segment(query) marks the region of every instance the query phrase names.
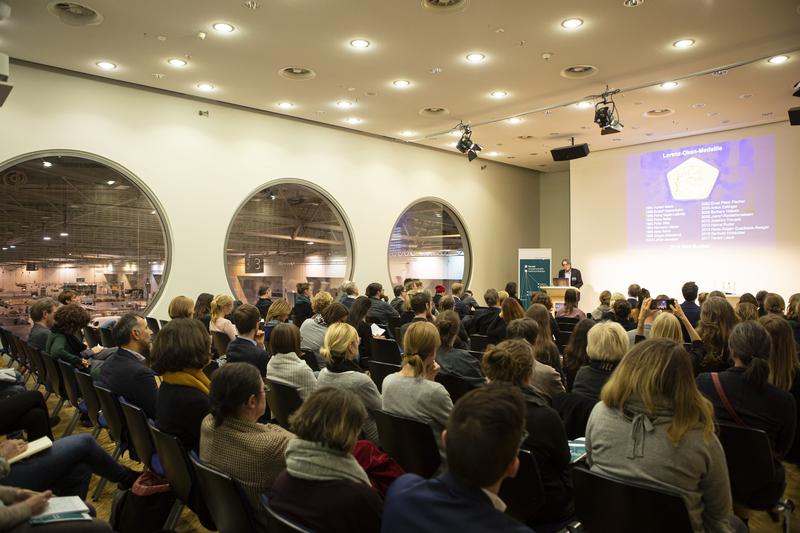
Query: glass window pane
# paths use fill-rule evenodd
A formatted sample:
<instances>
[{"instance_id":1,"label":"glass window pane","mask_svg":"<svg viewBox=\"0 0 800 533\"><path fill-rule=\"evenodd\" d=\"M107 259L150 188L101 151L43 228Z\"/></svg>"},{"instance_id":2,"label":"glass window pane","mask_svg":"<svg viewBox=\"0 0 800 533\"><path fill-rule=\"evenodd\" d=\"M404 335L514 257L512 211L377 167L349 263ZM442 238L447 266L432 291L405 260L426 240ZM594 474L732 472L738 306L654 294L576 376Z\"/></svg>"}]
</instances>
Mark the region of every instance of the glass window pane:
<instances>
[{"instance_id":1,"label":"glass window pane","mask_svg":"<svg viewBox=\"0 0 800 533\"><path fill-rule=\"evenodd\" d=\"M69 155L46 155L0 166L0 241L0 299L10 306L5 311L25 313L32 299L43 296L56 297L63 290L72 289L80 295L82 303L94 317L117 316L126 312L146 310L157 297L164 280L167 255L165 228L155 203L131 176L119 169L88 157Z\"/></svg>"},{"instance_id":2,"label":"glass window pane","mask_svg":"<svg viewBox=\"0 0 800 533\"><path fill-rule=\"evenodd\" d=\"M468 241L463 225L453 210L442 203L434 200L425 200L414 204L401 215L393 229L389 245L389 272L393 285L403 284L405 278L418 278L425 284L425 288L433 291L436 285L444 285L449 292L451 283L458 282L467 283L470 270L470 253Z\"/></svg>"},{"instance_id":3,"label":"glass window pane","mask_svg":"<svg viewBox=\"0 0 800 533\"><path fill-rule=\"evenodd\" d=\"M335 295L340 284L349 277L351 270L352 247L349 232L342 216L331 200L312 187L294 182L272 183L246 201L235 216L229 231L226 244L226 260L229 283L236 298L244 302L256 303L259 286L270 286L273 297L288 297L292 303L297 282L309 282L313 293L326 289Z\"/></svg>"}]
</instances>

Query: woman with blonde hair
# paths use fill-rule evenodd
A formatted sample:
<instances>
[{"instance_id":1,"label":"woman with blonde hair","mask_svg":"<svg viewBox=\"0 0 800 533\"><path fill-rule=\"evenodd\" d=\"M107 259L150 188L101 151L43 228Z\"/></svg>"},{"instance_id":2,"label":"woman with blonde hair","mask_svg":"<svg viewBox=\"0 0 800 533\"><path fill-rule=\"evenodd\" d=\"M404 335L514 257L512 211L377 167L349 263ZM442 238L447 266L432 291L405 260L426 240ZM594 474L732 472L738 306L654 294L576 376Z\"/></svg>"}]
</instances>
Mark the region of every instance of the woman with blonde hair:
<instances>
[{"instance_id":1,"label":"woman with blonde hair","mask_svg":"<svg viewBox=\"0 0 800 533\"><path fill-rule=\"evenodd\" d=\"M432 323L420 321L411 324L403 337L404 351L403 364L400 371L385 377L382 387L383 395L383 409L393 414L418 420L428 424L433 429L443 462L446 457L441 439L441 432L445 429L453 404L448 392L440 383L434 381L439 369L435 356L441 343L439 333Z\"/></svg>"},{"instance_id":2,"label":"woman with blonde hair","mask_svg":"<svg viewBox=\"0 0 800 533\"><path fill-rule=\"evenodd\" d=\"M675 490L683 496L694 532L744 530L744 526L732 513L732 500L724 451L714 432L714 417L711 403L702 395L695 384L690 359L680 344L664 338L647 340L636 345L626 354L602 391L600 401L594 408L587 424L586 437L587 462L591 469L622 480L631 480Z\"/></svg>"},{"instance_id":3,"label":"woman with blonde hair","mask_svg":"<svg viewBox=\"0 0 800 533\"><path fill-rule=\"evenodd\" d=\"M509 294L508 292L504 290L500 290L499 292L498 290L498 305L502 306L503 303L509 298Z\"/></svg>"},{"instance_id":4,"label":"woman with blonde hair","mask_svg":"<svg viewBox=\"0 0 800 533\"><path fill-rule=\"evenodd\" d=\"M382 405L381 395L375 384L367 375L363 373L357 362L359 342L359 337L355 328L347 323L340 322L329 325L325 334L323 347L319 350L327 365L318 375L318 387L330 386L351 391L360 398L368 412L381 409ZM368 416L363 428L366 438L378 444L378 437L377 428L372 417Z\"/></svg>"},{"instance_id":5,"label":"woman with blonde hair","mask_svg":"<svg viewBox=\"0 0 800 533\"><path fill-rule=\"evenodd\" d=\"M170 319L183 318L192 318L194 314L194 301L190 298L182 295L174 297L169 305L168 312Z\"/></svg>"},{"instance_id":6,"label":"woman with blonde hair","mask_svg":"<svg viewBox=\"0 0 800 533\"><path fill-rule=\"evenodd\" d=\"M265 344L269 343L271 333L275 327L279 324L287 322L291 312L291 308L289 304L284 298L273 302L270 306L267 313L264 326Z\"/></svg>"},{"instance_id":7,"label":"woman with blonde hair","mask_svg":"<svg viewBox=\"0 0 800 533\"><path fill-rule=\"evenodd\" d=\"M612 322L603 322L592 327L589 331L587 337L587 354L590 360L588 364L583 366L578 370L573 383L572 392L586 397L595 401L599 400L601 390L608 380L628 349L629 343L628 335L618 323Z\"/></svg>"},{"instance_id":8,"label":"woman with blonde hair","mask_svg":"<svg viewBox=\"0 0 800 533\"><path fill-rule=\"evenodd\" d=\"M724 370L730 367L728 339L737 321L732 305L724 298L710 295L703 304L701 308L700 320L697 327L697 331L703 341L705 348L705 356L696 363L696 372L716 372Z\"/></svg>"},{"instance_id":9,"label":"woman with blonde hair","mask_svg":"<svg viewBox=\"0 0 800 533\"><path fill-rule=\"evenodd\" d=\"M235 339L238 333L232 322L225 317L231 313L233 309L233 301L232 297L226 294L219 294L211 301L211 318L208 330L212 333L216 332L225 333L231 341Z\"/></svg>"}]
</instances>

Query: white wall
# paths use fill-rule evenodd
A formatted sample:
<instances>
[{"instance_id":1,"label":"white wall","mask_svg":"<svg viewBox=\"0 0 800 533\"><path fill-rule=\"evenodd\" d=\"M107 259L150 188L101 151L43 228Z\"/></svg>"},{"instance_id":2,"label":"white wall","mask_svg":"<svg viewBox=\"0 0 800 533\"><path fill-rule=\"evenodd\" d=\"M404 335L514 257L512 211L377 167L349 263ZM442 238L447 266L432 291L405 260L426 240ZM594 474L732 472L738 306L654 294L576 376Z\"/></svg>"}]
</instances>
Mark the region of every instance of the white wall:
<instances>
[{"instance_id":1,"label":"white wall","mask_svg":"<svg viewBox=\"0 0 800 533\"><path fill-rule=\"evenodd\" d=\"M779 293L785 298L800 290L800 281L795 273L800 261L800 236L798 232L797 211L800 194L800 128L789 126L788 122L689 137L593 153L587 158L573 161L571 167L571 241L573 262L582 272L585 284L582 290L582 308L588 311L596 306L599 292L606 289L625 293L629 283L635 282L648 288L653 295L664 293L680 299L680 286L686 281L695 280L703 291L729 288L737 293L757 291L763 289ZM633 154L760 136L775 136L775 242L716 248L711 250L660 250L628 248L626 200L626 158Z\"/></svg>"},{"instance_id":2,"label":"white wall","mask_svg":"<svg viewBox=\"0 0 800 533\"><path fill-rule=\"evenodd\" d=\"M561 260L566 257L570 257L570 171L553 173L541 173L539 182L540 208L539 248L550 248L552 252L552 259L551 268L553 277L557 276ZM580 265L576 263L575 267L581 269Z\"/></svg>"},{"instance_id":3,"label":"white wall","mask_svg":"<svg viewBox=\"0 0 800 533\"><path fill-rule=\"evenodd\" d=\"M388 286L387 249L392 226L404 208L420 197L441 197L457 210L468 232L474 256L470 286L477 294L515 278L516 248L539 246L539 192L536 172L482 160L468 164L464 157L296 121L19 65L12 65L13 91L0 112L0 162L32 151L66 149L85 151L110 159L128 169L150 188L166 212L172 239L171 272L153 314L164 318L169 300L180 293L194 297L200 292L230 292L225 273L223 251L227 226L237 207L252 191L277 178L305 179L319 185L340 204L354 234L355 251L354 280L362 287L375 280ZM209 118L198 117L198 110L209 110Z\"/></svg>"}]
</instances>

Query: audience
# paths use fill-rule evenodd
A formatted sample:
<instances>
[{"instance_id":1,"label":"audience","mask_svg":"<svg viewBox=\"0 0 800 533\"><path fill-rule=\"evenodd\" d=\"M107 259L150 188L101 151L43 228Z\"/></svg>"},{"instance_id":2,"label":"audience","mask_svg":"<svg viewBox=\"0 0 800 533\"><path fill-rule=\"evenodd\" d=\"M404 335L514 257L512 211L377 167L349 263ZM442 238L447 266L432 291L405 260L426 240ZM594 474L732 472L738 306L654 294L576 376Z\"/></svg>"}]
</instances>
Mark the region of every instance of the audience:
<instances>
[{"instance_id":1,"label":"audience","mask_svg":"<svg viewBox=\"0 0 800 533\"><path fill-rule=\"evenodd\" d=\"M742 302L740 301L737 305L735 309L735 314L737 321L741 322L748 320L759 320L758 308L755 304L748 302Z\"/></svg>"},{"instance_id":2,"label":"audience","mask_svg":"<svg viewBox=\"0 0 800 533\"><path fill-rule=\"evenodd\" d=\"M410 296L410 307L414 314L413 319L400 327L400 332L399 337L397 340L401 346L406 332L412 323L421 322L433 322L431 296L426 292L417 292Z\"/></svg>"},{"instance_id":3,"label":"audience","mask_svg":"<svg viewBox=\"0 0 800 533\"><path fill-rule=\"evenodd\" d=\"M574 289L567 289L564 294L564 304L556 313L556 318L571 318L581 320L586 318L586 313L577 307L580 300L580 292Z\"/></svg>"},{"instance_id":4,"label":"audience","mask_svg":"<svg viewBox=\"0 0 800 533\"><path fill-rule=\"evenodd\" d=\"M492 325L501 310L498 301L498 291L494 289L487 289L484 294L484 299L486 307L477 309L472 319L466 327L469 334L475 334L486 335L490 326Z\"/></svg>"},{"instance_id":5,"label":"audience","mask_svg":"<svg viewBox=\"0 0 800 533\"><path fill-rule=\"evenodd\" d=\"M399 318L399 312L384 300L383 286L379 283L370 283L366 289L366 296L370 299L371 303L367 313L367 318L373 322L379 324L388 325L391 319L395 318Z\"/></svg>"},{"instance_id":6,"label":"audience","mask_svg":"<svg viewBox=\"0 0 800 533\"><path fill-rule=\"evenodd\" d=\"M402 314L405 301L406 292L403 285L397 285L393 287L394 297L390 304L393 308L397 311L398 315Z\"/></svg>"},{"instance_id":7,"label":"audience","mask_svg":"<svg viewBox=\"0 0 800 533\"><path fill-rule=\"evenodd\" d=\"M627 300L630 305L631 309L637 308L639 303L639 294L641 287L637 284L631 284L628 288L628 298Z\"/></svg>"},{"instance_id":8,"label":"audience","mask_svg":"<svg viewBox=\"0 0 800 533\"><path fill-rule=\"evenodd\" d=\"M183 318L193 318L195 305L191 298L184 296L178 296L173 298L168 307L168 314L170 319Z\"/></svg>"},{"instance_id":9,"label":"audience","mask_svg":"<svg viewBox=\"0 0 800 533\"><path fill-rule=\"evenodd\" d=\"M784 314L786 306L784 299L780 295L773 293L768 293L764 299L764 311L768 314L775 314L784 317Z\"/></svg>"},{"instance_id":10,"label":"audience","mask_svg":"<svg viewBox=\"0 0 800 533\"><path fill-rule=\"evenodd\" d=\"M155 424L157 428L180 439L186 450L198 450L200 437L200 428L202 420L209 413L209 389L210 381L202 369L210 362L210 337L200 321L192 319L174 319L167 323L155 337L151 351L152 368L163 380L158 392Z\"/></svg>"},{"instance_id":11,"label":"audience","mask_svg":"<svg viewBox=\"0 0 800 533\"><path fill-rule=\"evenodd\" d=\"M259 500L261 494L268 492L278 475L286 466L284 455L287 445L294 435L275 424L261 424L257 422L264 414L267 406L265 386L260 373L254 366L246 363L229 362L214 373L209 392L210 412L202 421L199 454L201 461L233 477L246 495L251 507L250 511L259 527L258 531L267 533L266 516ZM250 306L258 316L260 311L254 306Z\"/></svg>"},{"instance_id":12,"label":"audience","mask_svg":"<svg viewBox=\"0 0 800 533\"><path fill-rule=\"evenodd\" d=\"M226 294L219 294L211 301L211 316L209 330L212 333L224 333L230 341L234 340L238 333L235 326L226 316L232 312L234 305L232 297Z\"/></svg>"},{"instance_id":13,"label":"audience","mask_svg":"<svg viewBox=\"0 0 800 533\"><path fill-rule=\"evenodd\" d=\"M573 330L568 343L564 351L564 371L567 385L566 390L571 391L578 370L589 363L589 357L587 353L588 337L588 333L592 327L597 323L593 320L588 318L578 322ZM629 307L627 301L623 299L615 303L616 305L622 302Z\"/></svg>"},{"instance_id":14,"label":"audience","mask_svg":"<svg viewBox=\"0 0 800 533\"><path fill-rule=\"evenodd\" d=\"M77 303L61 305L57 310L54 317L54 324L47 340L46 349L49 356L56 360L63 360L80 369L89 369L89 357L93 356L93 351L87 348L80 338L82 328L89 324L90 318L89 313ZM99 352L100 347L96 347Z\"/></svg>"},{"instance_id":15,"label":"audience","mask_svg":"<svg viewBox=\"0 0 800 533\"><path fill-rule=\"evenodd\" d=\"M649 290L645 288L639 288L638 293L638 298L636 304L632 305L631 318L634 322L634 323L638 323L639 315L641 311L643 302L646 299L651 297Z\"/></svg>"},{"instance_id":16,"label":"audience","mask_svg":"<svg viewBox=\"0 0 800 533\"><path fill-rule=\"evenodd\" d=\"M718 372L724 370L730 366L728 346L728 338L737 321L734 310L725 298L709 296L702 306L697 331L703 342L705 353L703 359L697 362L696 373L705 372Z\"/></svg>"},{"instance_id":17,"label":"audience","mask_svg":"<svg viewBox=\"0 0 800 533\"><path fill-rule=\"evenodd\" d=\"M371 486L369 478L352 454L368 415L363 403L355 394L343 389L323 387L310 396L290 418L290 426L296 437L290 440L285 451L286 468L272 484L269 505L278 513L317 533L376 533L381 531L381 519L383 504L379 495Z\"/></svg>"},{"instance_id":18,"label":"audience","mask_svg":"<svg viewBox=\"0 0 800 533\"><path fill-rule=\"evenodd\" d=\"M522 303L517 294L517 283L513 281L509 281L505 286L505 292L507 293L508 297L514 300L522 307Z\"/></svg>"},{"instance_id":19,"label":"audience","mask_svg":"<svg viewBox=\"0 0 800 533\"><path fill-rule=\"evenodd\" d=\"M488 327L487 334L491 343L496 343L506 339L507 335L506 329L508 324L513 320L525 317L525 313L517 299L508 298L502 304L500 313L496 317L493 323Z\"/></svg>"},{"instance_id":20,"label":"audience","mask_svg":"<svg viewBox=\"0 0 800 533\"><path fill-rule=\"evenodd\" d=\"M651 339L638 344L626 355L602 391L601 402L594 407L587 426L586 435L587 462L591 469L622 480L630 480L667 488L679 492L684 499L694 531L747 531L732 514L732 501L724 450L714 433L714 418L711 405L700 393L694 383L691 361L679 343L666 339ZM590 334L606 324L601 324L592 329Z\"/></svg>"},{"instance_id":21,"label":"audience","mask_svg":"<svg viewBox=\"0 0 800 533\"><path fill-rule=\"evenodd\" d=\"M320 369L326 364L319 352L323 344L325 334L329 326L334 323L345 321L349 318L349 310L343 305L332 301L331 295L325 291L321 291L312 298L312 308L315 313L312 317L303 322L300 328L301 344L301 350L313 352Z\"/></svg>"},{"instance_id":22,"label":"audience","mask_svg":"<svg viewBox=\"0 0 800 533\"><path fill-rule=\"evenodd\" d=\"M266 321L264 325L264 342L269 344L272 330L279 324L287 322L291 312L291 309L287 301L282 299L272 303L267 313Z\"/></svg>"},{"instance_id":23,"label":"audience","mask_svg":"<svg viewBox=\"0 0 800 533\"><path fill-rule=\"evenodd\" d=\"M445 375L451 375L462 379L475 388L485 383L485 379L481 371L480 362L466 350L455 348L454 346L458 338L461 327L461 322L458 315L455 311L444 311L438 317L435 324L439 332L441 344L436 355L436 360L440 367L440 372Z\"/></svg>"},{"instance_id":24,"label":"audience","mask_svg":"<svg viewBox=\"0 0 800 533\"><path fill-rule=\"evenodd\" d=\"M759 309L759 317L765 315L766 311L764 308L764 302L767 295L769 291L761 290L756 293L755 299Z\"/></svg>"},{"instance_id":25,"label":"audience","mask_svg":"<svg viewBox=\"0 0 800 533\"><path fill-rule=\"evenodd\" d=\"M440 337L435 325L427 322L418 322L411 325L405 333L403 361L401 370L387 376L382 383L383 409L390 413L424 422L432 427L444 465L445 458L441 436L454 405L448 392L441 384L434 380L439 369L435 356L440 344Z\"/></svg>"},{"instance_id":26,"label":"audience","mask_svg":"<svg viewBox=\"0 0 800 533\"><path fill-rule=\"evenodd\" d=\"M505 301L505 300L509 298L509 294L508 292L504 290L500 290L499 292L498 290L498 304L502 309L502 305Z\"/></svg>"},{"instance_id":27,"label":"audience","mask_svg":"<svg viewBox=\"0 0 800 533\"><path fill-rule=\"evenodd\" d=\"M209 293L200 293L195 302L193 318L202 322L206 329L210 331L211 311L211 303L214 297Z\"/></svg>"},{"instance_id":28,"label":"audience","mask_svg":"<svg viewBox=\"0 0 800 533\"><path fill-rule=\"evenodd\" d=\"M228 363L239 362L249 363L258 369L262 377L266 374L268 357L265 347L264 332L258 328L261 316L258 307L248 304L242 304L233 312L232 321L238 333L235 339L228 344L226 358Z\"/></svg>"},{"instance_id":29,"label":"audience","mask_svg":"<svg viewBox=\"0 0 800 533\"><path fill-rule=\"evenodd\" d=\"M270 350L272 354L267 364L267 377L285 382L297 387L301 399L307 399L317 386L317 379L312 370L305 361L300 358L301 351L300 346L300 335L299 330L294 324L282 323L273 328L270 340Z\"/></svg>"},{"instance_id":30,"label":"audience","mask_svg":"<svg viewBox=\"0 0 800 533\"><path fill-rule=\"evenodd\" d=\"M550 340L556 341L560 332L560 329L553 313L553 302L549 295L544 291L533 292L531 300L531 305L539 303L544 306L549 314L550 322L550 329L551 335Z\"/></svg>"},{"instance_id":31,"label":"audience","mask_svg":"<svg viewBox=\"0 0 800 533\"><path fill-rule=\"evenodd\" d=\"M596 309L591 312L591 318L596 321L600 321L604 315L612 310L611 305L611 298L612 294L609 290L605 290L600 293L599 298L600 305Z\"/></svg>"},{"instance_id":32,"label":"audience","mask_svg":"<svg viewBox=\"0 0 800 533\"><path fill-rule=\"evenodd\" d=\"M589 363L578 370L572 388L572 392L586 397L599 402L601 390L608 380L628 349L629 344L627 335L620 325L614 322L603 322L592 327L589 331L587 337L587 354L589 358Z\"/></svg>"},{"instance_id":33,"label":"audience","mask_svg":"<svg viewBox=\"0 0 800 533\"><path fill-rule=\"evenodd\" d=\"M796 327L798 322L798 316L800 313L800 293L795 293L790 296L787 304L785 316L789 323L792 328Z\"/></svg>"},{"instance_id":34,"label":"audience","mask_svg":"<svg viewBox=\"0 0 800 533\"><path fill-rule=\"evenodd\" d=\"M536 360L534 353L534 346L540 333L538 324L532 319L528 317L512 320L507 329L508 340L522 340L533 360L531 372L531 384L541 396L545 397L548 401L553 397L565 391L561 375L557 369L550 365Z\"/></svg>"},{"instance_id":35,"label":"audience","mask_svg":"<svg viewBox=\"0 0 800 533\"><path fill-rule=\"evenodd\" d=\"M454 309L458 314L460 319L469 313L469 309L462 300L462 292L464 288L463 284L459 282L451 284L451 291L452 297L454 301Z\"/></svg>"},{"instance_id":36,"label":"audience","mask_svg":"<svg viewBox=\"0 0 800 533\"><path fill-rule=\"evenodd\" d=\"M752 304L758 308L759 307L759 303L755 296L750 293L745 293L740 296L739 303L748 303Z\"/></svg>"},{"instance_id":37,"label":"audience","mask_svg":"<svg viewBox=\"0 0 800 533\"><path fill-rule=\"evenodd\" d=\"M637 325L631 318L632 309L629 300L623 299L615 301L612 307L613 311L613 315L612 320L620 324L626 332L628 331L636 329Z\"/></svg>"},{"instance_id":38,"label":"audience","mask_svg":"<svg viewBox=\"0 0 800 533\"><path fill-rule=\"evenodd\" d=\"M258 298L255 307L258 309L261 320L265 320L267 316L269 309L272 304L271 295L271 287L267 285L261 285L258 290Z\"/></svg>"},{"instance_id":39,"label":"audience","mask_svg":"<svg viewBox=\"0 0 800 533\"><path fill-rule=\"evenodd\" d=\"M551 366L561 373L561 357L558 348L552 339L551 326L552 316L543 304L532 304L524 314L533 320L538 324L539 332L533 345L534 355L537 361Z\"/></svg>"},{"instance_id":40,"label":"audience","mask_svg":"<svg viewBox=\"0 0 800 533\"><path fill-rule=\"evenodd\" d=\"M46 351L47 341L51 330L55 323L55 313L59 303L51 298L39 298L31 305L29 310L30 316L33 321L33 325L28 335L27 343L42 352Z\"/></svg>"},{"instance_id":41,"label":"audience","mask_svg":"<svg viewBox=\"0 0 800 533\"><path fill-rule=\"evenodd\" d=\"M314 313L311 304L311 299L310 283L302 282L296 285L296 294L295 304L290 314L293 316L293 323L299 328L305 320L312 317Z\"/></svg>"},{"instance_id":42,"label":"audience","mask_svg":"<svg viewBox=\"0 0 800 533\"><path fill-rule=\"evenodd\" d=\"M709 293L705 292L700 292L698 295L698 303L701 307L701 311L704 303L707 300Z\"/></svg>"},{"instance_id":43,"label":"audience","mask_svg":"<svg viewBox=\"0 0 800 533\"><path fill-rule=\"evenodd\" d=\"M438 533L445 531L467 533L483 531L502 532L532 532L529 528L504 513L505 504L498 495L503 479L516 476L519 466L519 448L524 436L526 420L525 400L517 388L498 384L473 390L461 398L447 423L447 432L443 435L449 460L448 472L429 480L413 474L402 475L390 488L385 502L382 533ZM414 328L426 327L422 324Z\"/></svg>"},{"instance_id":44,"label":"audience","mask_svg":"<svg viewBox=\"0 0 800 533\"><path fill-rule=\"evenodd\" d=\"M372 304L372 299L360 295L351 306L348 320L348 324L355 328L360 339L358 348L359 354L359 361L362 368L366 368L366 363L371 357L371 340L373 336L371 326L366 320L367 314Z\"/></svg>"},{"instance_id":45,"label":"audience","mask_svg":"<svg viewBox=\"0 0 800 533\"><path fill-rule=\"evenodd\" d=\"M682 293L684 300L680 305L680 306L689 322L693 327L697 327L700 319L701 310L700 306L695 303L699 289L696 283L692 281L685 283L682 287Z\"/></svg>"},{"instance_id":46,"label":"audience","mask_svg":"<svg viewBox=\"0 0 800 533\"><path fill-rule=\"evenodd\" d=\"M355 301L359 295L359 290L356 284L351 281L346 281L342 287L343 297L340 303L342 303L346 308L350 309Z\"/></svg>"},{"instance_id":47,"label":"audience","mask_svg":"<svg viewBox=\"0 0 800 533\"><path fill-rule=\"evenodd\" d=\"M463 296L462 301L468 314L473 312L478 306L477 300L475 298L471 290L465 289L463 292Z\"/></svg>"}]
</instances>

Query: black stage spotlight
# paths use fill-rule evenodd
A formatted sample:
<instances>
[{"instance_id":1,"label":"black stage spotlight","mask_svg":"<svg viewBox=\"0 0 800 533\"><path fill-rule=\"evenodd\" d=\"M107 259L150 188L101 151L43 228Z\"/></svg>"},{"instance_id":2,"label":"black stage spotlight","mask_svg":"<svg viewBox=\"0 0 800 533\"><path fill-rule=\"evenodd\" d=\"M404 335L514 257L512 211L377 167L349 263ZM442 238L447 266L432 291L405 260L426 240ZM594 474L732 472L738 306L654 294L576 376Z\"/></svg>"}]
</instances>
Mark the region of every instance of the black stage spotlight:
<instances>
[{"instance_id":1,"label":"black stage spotlight","mask_svg":"<svg viewBox=\"0 0 800 533\"><path fill-rule=\"evenodd\" d=\"M594 121L601 129L601 134L603 135L620 133L624 127L619 118L613 98L609 92L602 95L602 101L597 103L596 106Z\"/></svg>"},{"instance_id":2,"label":"black stage spotlight","mask_svg":"<svg viewBox=\"0 0 800 533\"><path fill-rule=\"evenodd\" d=\"M482 149L482 147L476 143L472 143L471 136L472 131L470 127L466 125L459 126L462 130L462 135L456 147L461 153L467 155L470 162L477 158L478 154Z\"/></svg>"}]
</instances>

